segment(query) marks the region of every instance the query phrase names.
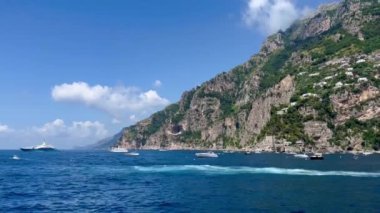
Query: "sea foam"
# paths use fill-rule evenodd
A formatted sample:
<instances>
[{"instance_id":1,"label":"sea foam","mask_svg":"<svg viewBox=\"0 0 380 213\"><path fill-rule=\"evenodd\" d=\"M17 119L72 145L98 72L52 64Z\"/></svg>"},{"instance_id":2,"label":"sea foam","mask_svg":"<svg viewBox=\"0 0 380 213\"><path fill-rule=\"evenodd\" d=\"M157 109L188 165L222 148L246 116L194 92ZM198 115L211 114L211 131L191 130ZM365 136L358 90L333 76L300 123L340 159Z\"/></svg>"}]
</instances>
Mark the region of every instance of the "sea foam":
<instances>
[{"instance_id":1,"label":"sea foam","mask_svg":"<svg viewBox=\"0 0 380 213\"><path fill-rule=\"evenodd\" d=\"M138 172L155 173L196 173L214 175L227 175L250 174L263 174L286 175L309 176L338 176L361 177L371 177L376 178L380 177L380 172L369 172L347 171L324 171L316 170L298 169L294 169L271 167L258 168L256 167L226 167L222 166L202 165L156 165L152 166L133 166L133 169Z\"/></svg>"}]
</instances>

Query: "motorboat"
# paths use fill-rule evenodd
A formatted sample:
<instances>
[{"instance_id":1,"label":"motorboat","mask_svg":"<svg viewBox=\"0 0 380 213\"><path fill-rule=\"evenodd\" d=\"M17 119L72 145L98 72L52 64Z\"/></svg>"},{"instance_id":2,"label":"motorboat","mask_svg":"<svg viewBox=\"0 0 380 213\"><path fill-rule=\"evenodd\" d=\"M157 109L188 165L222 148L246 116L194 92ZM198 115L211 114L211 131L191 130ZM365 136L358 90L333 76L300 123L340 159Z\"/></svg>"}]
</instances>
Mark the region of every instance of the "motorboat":
<instances>
[{"instance_id":1,"label":"motorboat","mask_svg":"<svg viewBox=\"0 0 380 213\"><path fill-rule=\"evenodd\" d=\"M301 158L306 159L310 157L306 154L301 154L303 153L299 154L294 154L293 156L297 158Z\"/></svg>"},{"instance_id":2,"label":"motorboat","mask_svg":"<svg viewBox=\"0 0 380 213\"><path fill-rule=\"evenodd\" d=\"M201 158L217 158L218 156L216 153L212 152L205 152L201 153L195 153L196 157Z\"/></svg>"},{"instance_id":3,"label":"motorboat","mask_svg":"<svg viewBox=\"0 0 380 213\"><path fill-rule=\"evenodd\" d=\"M25 151L52 151L56 150L53 146L48 144L45 142L44 142L41 144L36 146L30 147L26 147L20 148L20 150Z\"/></svg>"},{"instance_id":4,"label":"motorboat","mask_svg":"<svg viewBox=\"0 0 380 213\"><path fill-rule=\"evenodd\" d=\"M324 158L322 153L317 153L313 154L311 157L310 155L310 160L323 160Z\"/></svg>"},{"instance_id":5,"label":"motorboat","mask_svg":"<svg viewBox=\"0 0 380 213\"><path fill-rule=\"evenodd\" d=\"M124 155L131 156L139 156L140 154L136 152L129 152Z\"/></svg>"},{"instance_id":6,"label":"motorboat","mask_svg":"<svg viewBox=\"0 0 380 213\"><path fill-rule=\"evenodd\" d=\"M128 152L128 149L127 148L119 147L111 147L110 152L123 153L124 153Z\"/></svg>"},{"instance_id":7,"label":"motorboat","mask_svg":"<svg viewBox=\"0 0 380 213\"><path fill-rule=\"evenodd\" d=\"M373 154L375 152L367 151L362 153L362 154L366 156Z\"/></svg>"}]
</instances>

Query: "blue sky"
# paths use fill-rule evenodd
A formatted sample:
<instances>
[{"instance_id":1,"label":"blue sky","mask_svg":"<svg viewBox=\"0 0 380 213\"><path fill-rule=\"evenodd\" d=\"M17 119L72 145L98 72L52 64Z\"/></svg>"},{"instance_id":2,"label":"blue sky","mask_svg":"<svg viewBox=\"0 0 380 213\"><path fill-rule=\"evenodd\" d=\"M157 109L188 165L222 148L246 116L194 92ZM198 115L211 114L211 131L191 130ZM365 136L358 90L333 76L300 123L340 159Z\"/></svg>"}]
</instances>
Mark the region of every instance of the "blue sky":
<instances>
[{"instance_id":1,"label":"blue sky","mask_svg":"<svg viewBox=\"0 0 380 213\"><path fill-rule=\"evenodd\" d=\"M316 8L320 4L331 0L304 1L300 0L114 0L21 0L17 1L5 0L0 2L0 27L2 31L0 35L0 92L1 96L0 113L0 148L8 149L37 144L44 138L50 143L60 148L68 148L92 143L119 130L178 100L183 92L211 78L222 71L226 71L245 61L258 50L267 35L288 26L293 20Z\"/></svg>"}]
</instances>

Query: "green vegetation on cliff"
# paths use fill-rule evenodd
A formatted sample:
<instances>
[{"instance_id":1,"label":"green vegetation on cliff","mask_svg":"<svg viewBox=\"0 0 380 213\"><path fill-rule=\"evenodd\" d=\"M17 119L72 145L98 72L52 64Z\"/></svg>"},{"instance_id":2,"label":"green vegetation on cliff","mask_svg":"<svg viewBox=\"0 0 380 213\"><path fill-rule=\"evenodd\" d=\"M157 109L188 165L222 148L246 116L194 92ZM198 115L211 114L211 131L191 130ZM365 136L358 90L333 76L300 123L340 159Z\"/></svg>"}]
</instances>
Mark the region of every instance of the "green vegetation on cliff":
<instances>
[{"instance_id":1,"label":"green vegetation on cliff","mask_svg":"<svg viewBox=\"0 0 380 213\"><path fill-rule=\"evenodd\" d=\"M343 149L364 147L378 149L380 145L380 112L380 62L380 32L379 17L380 5L378 1L370 0L363 1L347 0L338 4L321 9L317 14L296 23L287 30L269 38L261 51L247 62L221 74L184 94L179 102L171 105L147 119L124 130L122 141L134 141L140 145L156 145L185 144L191 147L222 148L230 147L258 146L267 135L278 140L293 143L301 141L308 147L321 148L327 145L339 147ZM174 126L181 130L179 135L169 134ZM281 83L292 89L281 92ZM288 75L292 80L282 82Z\"/></svg>"}]
</instances>

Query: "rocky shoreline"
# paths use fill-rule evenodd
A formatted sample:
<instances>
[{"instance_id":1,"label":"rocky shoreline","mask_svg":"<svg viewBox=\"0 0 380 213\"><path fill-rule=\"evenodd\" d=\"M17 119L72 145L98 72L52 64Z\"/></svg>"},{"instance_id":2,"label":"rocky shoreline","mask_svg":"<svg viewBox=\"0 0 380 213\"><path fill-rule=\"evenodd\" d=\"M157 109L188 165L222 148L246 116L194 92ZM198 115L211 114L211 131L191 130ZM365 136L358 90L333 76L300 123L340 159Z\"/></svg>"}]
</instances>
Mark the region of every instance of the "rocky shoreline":
<instances>
[{"instance_id":1,"label":"rocky shoreline","mask_svg":"<svg viewBox=\"0 0 380 213\"><path fill-rule=\"evenodd\" d=\"M259 148L261 147L249 147L237 148L231 147L223 148L213 147L191 146L183 146L176 144L172 146L163 147L157 146L144 146L140 147L126 146L124 148L135 150L140 150L173 151L212 151L227 152L231 153L235 152L252 153L282 153L289 154L302 153L311 154L317 152L325 154L351 154L356 155L370 153L376 153L380 154L380 150L355 150L349 151L338 148L333 149L329 148L324 150L319 149L307 148L302 148L294 146L280 146L275 144L273 147Z\"/></svg>"}]
</instances>

